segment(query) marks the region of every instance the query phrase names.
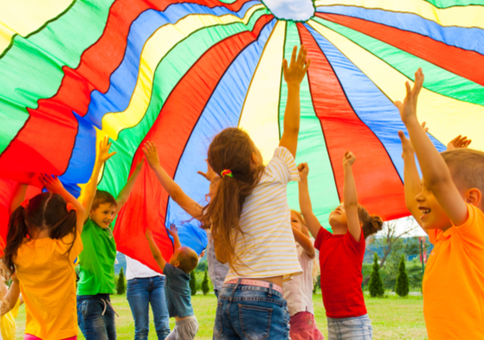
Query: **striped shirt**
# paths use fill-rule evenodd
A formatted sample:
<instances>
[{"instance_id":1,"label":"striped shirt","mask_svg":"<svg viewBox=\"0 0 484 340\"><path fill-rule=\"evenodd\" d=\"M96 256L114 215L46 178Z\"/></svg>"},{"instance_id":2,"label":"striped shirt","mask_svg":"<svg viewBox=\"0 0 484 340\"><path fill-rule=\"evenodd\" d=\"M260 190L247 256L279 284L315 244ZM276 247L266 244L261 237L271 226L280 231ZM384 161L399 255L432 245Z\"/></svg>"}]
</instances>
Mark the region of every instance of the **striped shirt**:
<instances>
[{"instance_id":1,"label":"striped shirt","mask_svg":"<svg viewBox=\"0 0 484 340\"><path fill-rule=\"evenodd\" d=\"M278 147L275 151L273 157L262 174L260 181L249 196L245 200L239 224L244 234L238 234L235 243L235 254L239 258L235 266L236 271L230 269L224 282L239 278L262 278L280 276L288 276L303 273L298 258L296 246L290 222L290 211L287 201L286 187L289 182L299 180L298 170L292 155L285 147Z\"/></svg>"}]
</instances>

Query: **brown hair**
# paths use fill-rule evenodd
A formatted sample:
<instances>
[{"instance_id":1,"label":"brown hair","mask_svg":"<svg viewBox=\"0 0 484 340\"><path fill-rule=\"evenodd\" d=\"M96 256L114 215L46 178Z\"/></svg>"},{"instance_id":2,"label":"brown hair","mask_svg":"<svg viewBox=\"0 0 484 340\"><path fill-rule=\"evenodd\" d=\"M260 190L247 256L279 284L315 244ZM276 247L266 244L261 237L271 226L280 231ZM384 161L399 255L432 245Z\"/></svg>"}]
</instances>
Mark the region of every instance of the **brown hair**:
<instances>
[{"instance_id":1,"label":"brown hair","mask_svg":"<svg viewBox=\"0 0 484 340\"><path fill-rule=\"evenodd\" d=\"M97 209L101 204L109 203L112 205L117 206L117 204L116 200L109 192L101 190L97 190L96 193L91 209L93 211Z\"/></svg>"},{"instance_id":2,"label":"brown hair","mask_svg":"<svg viewBox=\"0 0 484 340\"><path fill-rule=\"evenodd\" d=\"M309 238L311 237L309 231L309 230L305 221L305 220L300 212L291 209L291 213L292 212L296 215L303 227L301 231L303 234Z\"/></svg>"},{"instance_id":3,"label":"brown hair","mask_svg":"<svg viewBox=\"0 0 484 340\"><path fill-rule=\"evenodd\" d=\"M215 173L219 174L224 170L232 171L232 177L226 175L220 180L215 196L207 206L203 209L203 213L200 219L206 225L211 224L214 247L217 257L221 262L226 263L234 270L234 265L238 260L235 250L234 240L243 232L239 226L239 222L245 198L249 196L259 181L264 169L262 165L256 168L251 164L252 154L255 150L255 146L247 133L237 128L228 128L217 134L208 148L208 161Z\"/></svg>"},{"instance_id":4,"label":"brown hair","mask_svg":"<svg viewBox=\"0 0 484 340\"><path fill-rule=\"evenodd\" d=\"M77 219L75 210L67 211L66 202L60 195L51 193L43 193L31 198L26 208L22 206L18 207L10 216L6 247L5 248L4 261L7 268L12 275L15 271L14 260L12 259L16 256L18 248L22 245L25 238L31 238L33 231L38 230L48 229L50 233L49 237L53 239L61 239L71 233L75 236L72 243L66 254L68 255L70 252L77 236L77 228L76 223Z\"/></svg>"},{"instance_id":5,"label":"brown hair","mask_svg":"<svg viewBox=\"0 0 484 340\"><path fill-rule=\"evenodd\" d=\"M198 257L194 250L188 247L182 247L177 259L179 262L179 268L183 270L187 274L194 270L197 267L198 263Z\"/></svg>"},{"instance_id":6,"label":"brown hair","mask_svg":"<svg viewBox=\"0 0 484 340\"><path fill-rule=\"evenodd\" d=\"M478 188L484 195L484 152L470 149L453 149L455 150L446 151L441 154L449 169L453 180L459 190L464 190L474 188Z\"/></svg>"},{"instance_id":7,"label":"brown hair","mask_svg":"<svg viewBox=\"0 0 484 340\"><path fill-rule=\"evenodd\" d=\"M358 204L358 215L360 223L362 223L362 231L365 239L381 230L383 226L383 222L382 218L376 215L370 215L366 209L362 206Z\"/></svg>"}]
</instances>

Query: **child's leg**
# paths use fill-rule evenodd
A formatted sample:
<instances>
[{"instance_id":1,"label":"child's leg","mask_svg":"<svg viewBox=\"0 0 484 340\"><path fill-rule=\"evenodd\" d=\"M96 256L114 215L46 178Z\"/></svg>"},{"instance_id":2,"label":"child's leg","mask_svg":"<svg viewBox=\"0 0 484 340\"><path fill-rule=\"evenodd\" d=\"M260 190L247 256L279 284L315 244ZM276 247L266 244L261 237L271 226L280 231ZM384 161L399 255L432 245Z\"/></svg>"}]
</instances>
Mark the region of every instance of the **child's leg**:
<instances>
[{"instance_id":1,"label":"child's leg","mask_svg":"<svg viewBox=\"0 0 484 340\"><path fill-rule=\"evenodd\" d=\"M324 338L321 332L317 328L313 313L308 312L300 312L290 317L290 336L292 340L303 340L307 339L318 340L323 340Z\"/></svg>"},{"instance_id":2,"label":"child's leg","mask_svg":"<svg viewBox=\"0 0 484 340\"><path fill-rule=\"evenodd\" d=\"M150 278L134 278L136 279L129 280L127 284L127 297L133 317L135 325L135 340L144 340L148 339L149 329L149 320Z\"/></svg>"},{"instance_id":3,"label":"child's leg","mask_svg":"<svg viewBox=\"0 0 484 340\"><path fill-rule=\"evenodd\" d=\"M338 319L327 318L328 322L328 340L372 340L372 328L371 321L367 314L362 316L350 318Z\"/></svg>"},{"instance_id":4,"label":"child's leg","mask_svg":"<svg viewBox=\"0 0 484 340\"><path fill-rule=\"evenodd\" d=\"M152 278L152 288L150 292L149 298L153 314L156 332L159 340L163 340L168 336L170 332L169 319L168 307L167 306L165 294L165 282L166 278L163 276L157 276Z\"/></svg>"},{"instance_id":5,"label":"child's leg","mask_svg":"<svg viewBox=\"0 0 484 340\"><path fill-rule=\"evenodd\" d=\"M107 338L109 340L116 340L117 336L116 335L115 314L115 312L110 302L110 298L108 294L107 299L105 299L106 305L104 316L105 330L106 328Z\"/></svg>"},{"instance_id":6,"label":"child's leg","mask_svg":"<svg viewBox=\"0 0 484 340\"><path fill-rule=\"evenodd\" d=\"M199 325L196 316L192 316L177 322L173 331L166 338L166 340L194 340L199 328Z\"/></svg>"},{"instance_id":7,"label":"child's leg","mask_svg":"<svg viewBox=\"0 0 484 340\"><path fill-rule=\"evenodd\" d=\"M105 305L99 295L88 295L84 296L78 296L78 322L80 326L82 325L81 331L86 339L108 340L108 336L103 313Z\"/></svg>"}]
</instances>

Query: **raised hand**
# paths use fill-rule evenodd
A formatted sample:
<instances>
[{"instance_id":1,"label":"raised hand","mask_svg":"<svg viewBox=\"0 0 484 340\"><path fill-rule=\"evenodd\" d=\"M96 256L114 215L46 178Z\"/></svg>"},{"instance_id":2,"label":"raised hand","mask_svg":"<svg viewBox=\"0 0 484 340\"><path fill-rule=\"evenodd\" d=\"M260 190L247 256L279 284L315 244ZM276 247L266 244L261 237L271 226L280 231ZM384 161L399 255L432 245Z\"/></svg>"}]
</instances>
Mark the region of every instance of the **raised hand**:
<instances>
[{"instance_id":1,"label":"raised hand","mask_svg":"<svg viewBox=\"0 0 484 340\"><path fill-rule=\"evenodd\" d=\"M422 88L424 80L424 75L420 67L415 74L415 80L413 88L407 80L406 85L406 96L403 102L397 101L394 103L399 109L402 121L406 124L410 120L417 119L417 106L418 96Z\"/></svg>"},{"instance_id":2,"label":"raised hand","mask_svg":"<svg viewBox=\"0 0 484 340\"><path fill-rule=\"evenodd\" d=\"M152 168L158 165L159 165L159 159L156 146L153 142L149 141L148 141L144 144L143 149L143 151L148 162L148 163Z\"/></svg>"},{"instance_id":3,"label":"raised hand","mask_svg":"<svg viewBox=\"0 0 484 340\"><path fill-rule=\"evenodd\" d=\"M468 140L466 136L462 137L463 136L459 135L448 143L447 147L447 151L449 151L455 149L464 148L468 148L468 147L472 141L472 140L469 139Z\"/></svg>"},{"instance_id":4,"label":"raised hand","mask_svg":"<svg viewBox=\"0 0 484 340\"><path fill-rule=\"evenodd\" d=\"M64 190L65 190L61 182L58 178L58 177L50 175L42 174L39 178L40 181L47 190L52 193L59 193Z\"/></svg>"},{"instance_id":5,"label":"raised hand","mask_svg":"<svg viewBox=\"0 0 484 340\"><path fill-rule=\"evenodd\" d=\"M399 131L398 134L401 140L402 146L402 157L403 159L404 155L410 155L414 156L414 149L410 140L410 139L407 138L403 132L404 131Z\"/></svg>"},{"instance_id":6,"label":"raised hand","mask_svg":"<svg viewBox=\"0 0 484 340\"><path fill-rule=\"evenodd\" d=\"M145 237L150 240L151 238L152 240L153 236L151 229L147 228L146 227L145 233Z\"/></svg>"},{"instance_id":7,"label":"raised hand","mask_svg":"<svg viewBox=\"0 0 484 340\"><path fill-rule=\"evenodd\" d=\"M309 172L309 168L307 163L300 163L297 168L299 168L298 169L300 180L306 180Z\"/></svg>"},{"instance_id":8,"label":"raised hand","mask_svg":"<svg viewBox=\"0 0 484 340\"><path fill-rule=\"evenodd\" d=\"M213 171L213 170L207 160L206 158L205 161L207 164L207 172L198 171L197 173L201 175L205 178L210 182L218 175Z\"/></svg>"},{"instance_id":9,"label":"raised hand","mask_svg":"<svg viewBox=\"0 0 484 340\"><path fill-rule=\"evenodd\" d=\"M109 153L109 148L110 150L111 143L109 143L109 139L110 138L106 137L100 142L99 149L98 161L102 163L106 162L109 159L117 153L115 152Z\"/></svg>"},{"instance_id":10,"label":"raised hand","mask_svg":"<svg viewBox=\"0 0 484 340\"><path fill-rule=\"evenodd\" d=\"M343 159L343 164L345 167L348 166L352 166L356 159L356 157L354 155L351 151L346 151L346 152Z\"/></svg>"},{"instance_id":11,"label":"raised hand","mask_svg":"<svg viewBox=\"0 0 484 340\"><path fill-rule=\"evenodd\" d=\"M144 156L139 158L135 168L134 172L139 172L141 170L144 163L145 158Z\"/></svg>"},{"instance_id":12,"label":"raised hand","mask_svg":"<svg viewBox=\"0 0 484 340\"><path fill-rule=\"evenodd\" d=\"M285 82L289 85L294 85L299 86L303 79L310 65L311 61L310 58L306 60L307 54L307 48L302 44L298 55L297 52L297 46L294 46L291 59L289 66L287 60L283 59L283 70Z\"/></svg>"},{"instance_id":13,"label":"raised hand","mask_svg":"<svg viewBox=\"0 0 484 340\"><path fill-rule=\"evenodd\" d=\"M178 230L175 224L170 224L170 229L168 231L172 237L178 236Z\"/></svg>"}]
</instances>

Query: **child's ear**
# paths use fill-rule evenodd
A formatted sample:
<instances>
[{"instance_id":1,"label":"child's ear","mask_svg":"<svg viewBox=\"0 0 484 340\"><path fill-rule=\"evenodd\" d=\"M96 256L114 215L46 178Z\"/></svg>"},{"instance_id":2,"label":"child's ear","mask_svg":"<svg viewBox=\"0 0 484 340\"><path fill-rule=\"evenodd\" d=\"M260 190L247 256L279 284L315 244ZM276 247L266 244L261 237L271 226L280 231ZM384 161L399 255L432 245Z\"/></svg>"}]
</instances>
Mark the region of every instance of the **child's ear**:
<instances>
[{"instance_id":1,"label":"child's ear","mask_svg":"<svg viewBox=\"0 0 484 340\"><path fill-rule=\"evenodd\" d=\"M174 264L174 267L178 268L180 264L179 260L178 262L177 260Z\"/></svg>"},{"instance_id":2,"label":"child's ear","mask_svg":"<svg viewBox=\"0 0 484 340\"><path fill-rule=\"evenodd\" d=\"M482 203L482 193L479 189L475 188L474 188L467 190L467 191L464 196L465 202L474 206L480 207Z\"/></svg>"}]
</instances>

